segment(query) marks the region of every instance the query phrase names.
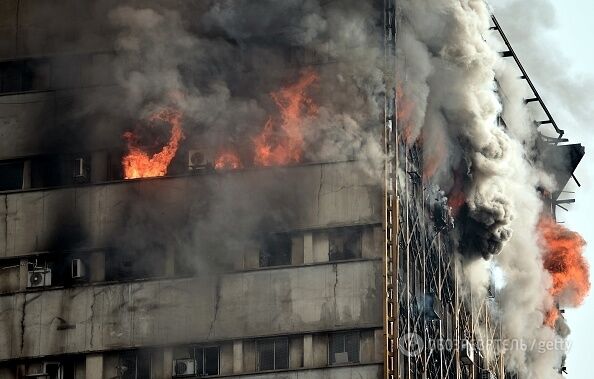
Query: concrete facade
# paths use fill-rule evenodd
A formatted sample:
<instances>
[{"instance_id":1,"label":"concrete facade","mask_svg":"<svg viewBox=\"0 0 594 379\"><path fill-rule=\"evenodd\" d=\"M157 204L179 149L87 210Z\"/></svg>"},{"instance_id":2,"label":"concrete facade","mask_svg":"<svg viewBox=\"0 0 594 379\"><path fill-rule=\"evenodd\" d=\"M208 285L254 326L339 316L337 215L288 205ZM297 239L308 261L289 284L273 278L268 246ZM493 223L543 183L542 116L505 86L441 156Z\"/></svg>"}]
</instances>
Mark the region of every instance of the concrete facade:
<instances>
[{"instance_id":1,"label":"concrete facade","mask_svg":"<svg viewBox=\"0 0 594 379\"><path fill-rule=\"evenodd\" d=\"M0 63L35 61L46 72L33 89L0 92L0 163L22 163L22 186L0 191L0 379L40 378L46 379L160 379L176 377L176 362L190 360L205 371L188 376L307 379L378 378L383 375L383 273L382 188L364 171L364 165L354 161L326 162L271 168L248 168L243 170L187 172L187 151L181 151L174 164L183 166L168 177L127 181L109 171L121 164L121 134L99 139L94 131L112 123L108 118L93 126L71 116L78 98L114 95L114 78L108 65L113 55L113 30L92 16L106 13L113 1L91 3L78 0L0 0ZM89 171L87 180L76 184L71 175L72 158L84 156ZM63 164L58 172L69 180L47 184L46 162ZM270 263L262 259L267 242L279 240L271 249L273 254L287 253L289 258ZM41 286L32 286L32 274L39 267L51 271L51 280ZM78 15L68 21L46 18L47 7L58 13ZM346 243L354 244L348 255L337 255ZM274 357L271 368L265 361L271 345ZM72 272L75 260L83 269L77 277ZM137 272L122 274L130 264L141 269ZM344 230L354 236L352 241L341 240ZM216 371L207 372L207 363L215 361Z\"/></svg>"},{"instance_id":2,"label":"concrete facade","mask_svg":"<svg viewBox=\"0 0 594 379\"><path fill-rule=\"evenodd\" d=\"M301 334L324 331L357 328L382 328L381 299L377 295L381 286L381 263L377 261L361 261L263 270L212 277L89 286L70 289L27 292L0 297L0 306L3 311L0 317L0 359L4 360L25 357L39 357L70 353L99 351L147 346L230 340L287 334Z\"/></svg>"}]
</instances>

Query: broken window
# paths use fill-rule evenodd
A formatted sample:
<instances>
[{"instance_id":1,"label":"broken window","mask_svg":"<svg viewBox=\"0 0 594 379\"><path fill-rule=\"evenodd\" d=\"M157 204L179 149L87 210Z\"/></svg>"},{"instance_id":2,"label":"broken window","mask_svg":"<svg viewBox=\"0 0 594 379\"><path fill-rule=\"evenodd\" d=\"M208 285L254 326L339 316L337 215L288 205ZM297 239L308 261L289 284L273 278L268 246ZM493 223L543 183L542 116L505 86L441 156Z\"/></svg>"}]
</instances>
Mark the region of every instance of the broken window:
<instances>
[{"instance_id":1,"label":"broken window","mask_svg":"<svg viewBox=\"0 0 594 379\"><path fill-rule=\"evenodd\" d=\"M11 161L13 162L0 163L0 191L5 191L22 189L23 183L23 161Z\"/></svg>"},{"instance_id":2,"label":"broken window","mask_svg":"<svg viewBox=\"0 0 594 379\"><path fill-rule=\"evenodd\" d=\"M276 338L264 339L257 341L257 345L258 371L262 371L287 369L289 365L289 355L288 338L283 337L281 338Z\"/></svg>"},{"instance_id":3,"label":"broken window","mask_svg":"<svg viewBox=\"0 0 594 379\"><path fill-rule=\"evenodd\" d=\"M336 230L329 233L329 260L331 261L346 260L360 258L362 254L362 232L360 228L344 228Z\"/></svg>"},{"instance_id":4,"label":"broken window","mask_svg":"<svg viewBox=\"0 0 594 379\"><path fill-rule=\"evenodd\" d=\"M289 236L285 234L270 234L263 240L260 251L260 267L266 267L286 265L291 265L291 240Z\"/></svg>"},{"instance_id":5,"label":"broken window","mask_svg":"<svg viewBox=\"0 0 594 379\"><path fill-rule=\"evenodd\" d=\"M359 363L359 355L360 333L358 332L343 332L331 334L329 341L329 361L331 365L338 364Z\"/></svg>"}]
</instances>

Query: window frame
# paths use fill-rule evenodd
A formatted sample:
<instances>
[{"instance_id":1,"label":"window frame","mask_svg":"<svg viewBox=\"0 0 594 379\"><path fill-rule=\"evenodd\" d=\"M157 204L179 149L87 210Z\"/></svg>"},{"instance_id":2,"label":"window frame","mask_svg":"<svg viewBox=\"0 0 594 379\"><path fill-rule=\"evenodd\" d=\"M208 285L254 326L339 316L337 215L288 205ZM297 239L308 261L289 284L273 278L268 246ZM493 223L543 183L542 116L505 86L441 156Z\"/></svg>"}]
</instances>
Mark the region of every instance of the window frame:
<instances>
[{"instance_id":1,"label":"window frame","mask_svg":"<svg viewBox=\"0 0 594 379\"><path fill-rule=\"evenodd\" d=\"M331 333L328 336L328 365L331 366L349 365L358 364L361 362L361 330L356 330L354 331L343 331ZM333 339L341 335L343 339L343 351L339 351L348 353L347 348L347 338L350 336L356 336L357 344L357 355L354 360L349 354L347 363L337 363L332 355L336 353L332 348L334 345Z\"/></svg>"},{"instance_id":2,"label":"window frame","mask_svg":"<svg viewBox=\"0 0 594 379\"><path fill-rule=\"evenodd\" d=\"M361 259L363 255L363 228L359 227L344 227L335 229L329 230L327 234L328 240L328 260L331 262L337 262ZM352 256L347 256L346 251L347 244L354 241L356 244L354 251L351 250ZM337 252L333 252L333 247L340 245L341 249ZM335 243L340 240L340 244Z\"/></svg>"},{"instance_id":3,"label":"window frame","mask_svg":"<svg viewBox=\"0 0 594 379\"><path fill-rule=\"evenodd\" d=\"M283 370L289 369L290 365L290 348L289 337L285 336L286 337L279 337L265 338L256 340L256 372L265 372ZM265 343L269 343L272 342L273 346L273 360L272 358L273 368L271 369L262 369L261 358L261 354L260 347ZM277 342L284 341L286 348L286 367L277 367Z\"/></svg>"},{"instance_id":4,"label":"window frame","mask_svg":"<svg viewBox=\"0 0 594 379\"><path fill-rule=\"evenodd\" d=\"M221 345L196 345L191 347L192 351L193 358L196 363L196 375L200 377L208 377L220 375L221 357ZM216 349L217 353L217 370L216 374L206 374L206 356L205 351L208 349ZM201 360L198 359L198 354L199 350L201 353ZM199 362L203 363L200 366Z\"/></svg>"}]
</instances>

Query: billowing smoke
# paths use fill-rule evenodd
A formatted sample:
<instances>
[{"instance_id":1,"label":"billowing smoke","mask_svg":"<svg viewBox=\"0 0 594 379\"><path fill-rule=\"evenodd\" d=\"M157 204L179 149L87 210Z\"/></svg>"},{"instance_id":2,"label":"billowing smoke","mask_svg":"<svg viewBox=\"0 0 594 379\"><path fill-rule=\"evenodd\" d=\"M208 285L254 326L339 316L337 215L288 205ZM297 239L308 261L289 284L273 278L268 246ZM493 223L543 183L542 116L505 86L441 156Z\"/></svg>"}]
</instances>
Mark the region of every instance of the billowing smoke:
<instances>
[{"instance_id":1,"label":"billowing smoke","mask_svg":"<svg viewBox=\"0 0 594 379\"><path fill-rule=\"evenodd\" d=\"M260 0L150 1L98 1L96 15L109 15L98 21L114 54L108 63L117 90L97 91L84 97L77 116L92 118L98 136L125 145L125 133L138 132L134 146L140 146L144 140L160 141L156 146L145 146L148 160L168 145L173 128L167 122L146 126L146 121L163 112L179 112L184 139L178 141L180 152L206 147L238 167L303 162L356 160L369 180L361 185L380 185L384 159L381 141L385 94L392 85L384 80L394 74L383 72L384 57L381 2L354 0ZM568 332L562 319L555 330L545 324L545 315L556 306L548 288L554 283L543 262L537 227L544 206L536 188L552 188L555 184L529 160L537 135L523 105L525 90L489 42L489 13L483 0L398 0L397 83L399 131L408 143L424 143L423 179L446 191L455 218L462 269L459 273L470 294L485 297L491 263L501 270L505 282L489 309L505 337L539 345L564 338ZM190 208L172 192L164 200L161 192L144 194L144 200L130 205L128 223L118 245L136 251L171 249L182 252L182 260L199 271L228 266L265 231L280 230L299 214L302 194L284 195L299 183L284 183L273 169L249 182L238 175L227 181L211 175L192 188L200 200ZM534 349L505 351L506 367L528 378L554 378L564 352ZM154 202L179 210L164 221ZM170 162L169 172L175 175L176 160L184 159L181 153ZM269 160L257 155L263 146ZM290 159L285 160L282 150L288 150ZM500 114L508 127L498 124Z\"/></svg>"},{"instance_id":2,"label":"billowing smoke","mask_svg":"<svg viewBox=\"0 0 594 379\"><path fill-rule=\"evenodd\" d=\"M290 165L311 162L330 162L354 160L370 185L380 185L384 158L381 142L385 87L383 67L384 53L381 37L381 4L353 0L334 2L320 1L224 0L193 2L149 1L116 3L105 0L107 18L99 21L109 33L114 53L109 63L116 87L104 92L98 91L82 99L82 116L94 116L96 120L118 120L104 132L123 147L125 178L132 178L188 172L183 161L193 149L204 151L212 166L219 168ZM183 265L206 271L227 268L265 233L282 230L297 217L301 195L287 196L288 183L272 173L258 177L259 183L239 180L203 178L199 192L209 199L190 210L173 194L158 203L177 210L178 217L162 222L158 209L143 202L130 206L128 223L115 244L132 251L173 249L181 253ZM141 173L127 174L149 164L160 166ZM179 237L167 246L162 246L166 235ZM175 115L165 120L156 115ZM182 134L178 134L177 124L181 124ZM226 237L221 241L220 235L224 229Z\"/></svg>"},{"instance_id":3,"label":"billowing smoke","mask_svg":"<svg viewBox=\"0 0 594 379\"><path fill-rule=\"evenodd\" d=\"M488 28L488 14L480 2L451 2L435 5L422 1L402 3L402 11L406 16L404 24L399 29L403 42L400 46L400 75L404 90L414 102L417 110L413 121L418 129L428 136L437 135L445 137L438 143L446 144L446 162L436 174L439 180L447 181L452 169L460 169L468 174L463 187L466 198L466 224L463 248L467 254L489 256L499 253L511 235L510 223L515 213L514 207L503 193L508 183L514 179L509 174L509 166L517 157L510 137L497 126L497 117L501 108L494 86L496 54L483 40L482 35ZM435 149L427 149L426 160L430 160ZM421 70L417 66L417 61L423 62Z\"/></svg>"},{"instance_id":4,"label":"billowing smoke","mask_svg":"<svg viewBox=\"0 0 594 379\"><path fill-rule=\"evenodd\" d=\"M564 323L556 331L543 324L545 316L555 305L547 289L552 286L551 277L544 267L537 228L544 206L536 187L554 188L555 183L532 162L537 134L524 104L526 92L516 72L500 58L489 34L490 17L486 4L479 0L452 0L437 2L426 0L400 1L401 21L399 26L398 75L405 98L415 106L406 111L408 120L401 132L425 145L425 161L441 161L440 165L429 179L449 192L450 202L457 220L463 268L460 272L475 299L485 295L489 277L489 264L481 263L480 258L491 259L502 273L505 284L497 291L496 302L490 309L505 338L540 346L562 340L568 333ZM564 353L562 349L529 349L511 349L505 352L506 368L526 378L555 378ZM501 115L505 121L505 128L497 118ZM433 148L436 143L446 147Z\"/></svg>"}]
</instances>

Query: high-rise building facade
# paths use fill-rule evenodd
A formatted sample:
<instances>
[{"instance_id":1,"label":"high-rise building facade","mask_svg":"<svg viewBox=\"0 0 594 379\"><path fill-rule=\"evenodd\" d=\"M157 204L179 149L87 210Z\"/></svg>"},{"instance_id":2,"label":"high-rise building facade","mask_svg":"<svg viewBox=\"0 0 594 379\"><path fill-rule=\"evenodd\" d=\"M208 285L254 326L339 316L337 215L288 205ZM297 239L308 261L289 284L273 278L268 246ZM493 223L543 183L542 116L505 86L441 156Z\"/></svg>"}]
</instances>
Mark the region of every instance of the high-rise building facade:
<instances>
[{"instance_id":1,"label":"high-rise building facade","mask_svg":"<svg viewBox=\"0 0 594 379\"><path fill-rule=\"evenodd\" d=\"M503 332L493 307L496 289L474 299L462 274L468 258L461 252L458 222L465 209L451 201L462 193L455 178L452 188L443 190L428 178L445 159L434 161L422 139L406 127L413 108L396 72L401 69L398 29L407 13L395 1L322 1L300 2L199 0L184 2L150 1L79 1L0 0L0 193L0 378L93 379L142 379L212 377L291 378L506 378L505 353L479 342L500 339ZM567 184L584 150L573 144L560 154L571 158L567 164L551 163L559 181ZM554 212L562 192L542 193ZM555 152L562 136L541 142ZM452 346L432 346L429 341L450 341ZM544 104L536 92L532 101ZM506 127L499 117L497 127Z\"/></svg>"}]
</instances>

